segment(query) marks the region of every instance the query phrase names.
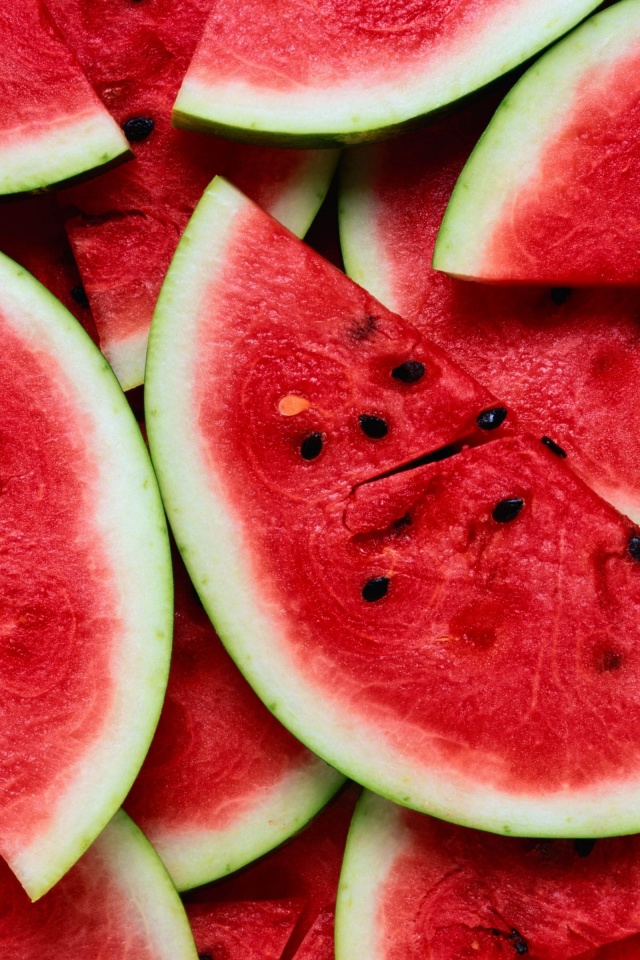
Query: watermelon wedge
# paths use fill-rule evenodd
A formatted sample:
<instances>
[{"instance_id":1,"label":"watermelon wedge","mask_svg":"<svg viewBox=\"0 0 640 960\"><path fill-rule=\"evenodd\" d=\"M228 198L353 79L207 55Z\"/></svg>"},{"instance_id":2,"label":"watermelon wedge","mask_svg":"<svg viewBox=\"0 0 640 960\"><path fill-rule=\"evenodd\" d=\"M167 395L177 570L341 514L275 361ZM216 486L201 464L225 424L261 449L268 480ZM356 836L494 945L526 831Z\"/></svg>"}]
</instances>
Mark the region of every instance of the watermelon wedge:
<instances>
[{"instance_id":1,"label":"watermelon wedge","mask_svg":"<svg viewBox=\"0 0 640 960\"><path fill-rule=\"evenodd\" d=\"M640 522L640 463L635 437L640 434L640 410L633 385L640 380L640 358L638 351L640 296L637 290L549 288L479 284L450 278L430 267L435 241L452 189L470 153L490 119L498 100L491 97L422 131L416 131L394 141L355 148L345 156L340 199L340 235L348 274L387 306L409 319L472 375L485 384L518 413L520 423L538 437L546 436L566 452L568 464L588 485L636 522Z\"/></svg>"},{"instance_id":2,"label":"watermelon wedge","mask_svg":"<svg viewBox=\"0 0 640 960\"><path fill-rule=\"evenodd\" d=\"M126 391L143 382L148 331L159 290L180 236L205 187L215 174L222 173L296 232L304 234L326 192L338 158L335 151L317 153L249 148L175 130L171 125L171 107L211 6L211 0L156 0L152 3L114 3L110 0L44 0L59 29L107 107L130 137L136 161L95 180L91 185L64 192L59 199L66 211L68 233L97 325L101 348Z\"/></svg>"},{"instance_id":3,"label":"watermelon wedge","mask_svg":"<svg viewBox=\"0 0 640 960\"><path fill-rule=\"evenodd\" d=\"M69 869L118 809L144 758L160 711L168 669L171 634L171 579L166 529L158 491L139 430L107 364L71 315L18 265L0 257L0 391L2 398L0 489L0 577L4 588L0 631L0 684L2 688L2 739L0 747L0 852L33 898L39 897Z\"/></svg>"},{"instance_id":4,"label":"watermelon wedge","mask_svg":"<svg viewBox=\"0 0 640 960\"><path fill-rule=\"evenodd\" d=\"M460 0L453 9L448 0L417 0L395 5L382 0L355 3L350 0L288 0L266 5L258 0L219 0L213 8L202 38L183 83L174 108L174 123L189 129L199 129L247 141L299 146L324 146L336 143L353 143L391 135L415 118L427 116L475 91L520 64L575 25L599 5L593 0L571 0L559 6L555 0Z\"/></svg>"},{"instance_id":5,"label":"watermelon wedge","mask_svg":"<svg viewBox=\"0 0 640 960\"><path fill-rule=\"evenodd\" d=\"M593 841L535 840L499 837L462 828L406 810L365 791L356 810L349 835L341 877L336 922L336 960L423 960L460 960L475 957L488 960L526 956L536 960L566 960L640 930L640 836ZM609 955L606 949L593 955L601 960Z\"/></svg>"},{"instance_id":6,"label":"watermelon wedge","mask_svg":"<svg viewBox=\"0 0 640 960\"><path fill-rule=\"evenodd\" d=\"M32 904L5 864L0 863L0 887L2 899L2 916L0 920L0 949L7 960L93 960L123 960L126 956L140 960L197 960L197 954L185 912L160 860L137 827L122 812L118 812L103 832L64 879L40 902Z\"/></svg>"},{"instance_id":7,"label":"watermelon wedge","mask_svg":"<svg viewBox=\"0 0 640 960\"><path fill-rule=\"evenodd\" d=\"M636 0L624 0L592 18L536 63L509 93L461 175L446 214L434 253L434 267L456 276L498 282L531 282L566 286L596 284L637 284L640 280L640 256L637 240L640 199L638 184L640 96L640 3Z\"/></svg>"},{"instance_id":8,"label":"watermelon wedge","mask_svg":"<svg viewBox=\"0 0 640 960\"><path fill-rule=\"evenodd\" d=\"M279 960L299 918L303 906L300 901L266 901L199 903L187 905L187 913L200 959L207 958L225 960Z\"/></svg>"},{"instance_id":9,"label":"watermelon wedge","mask_svg":"<svg viewBox=\"0 0 640 960\"><path fill-rule=\"evenodd\" d=\"M2 49L0 64L0 85L3 92L2 117L0 121L0 195L39 192L86 175L124 160L130 153L126 139L102 105L46 15L39 0L22 0L19 4L3 4L0 10L0 42Z\"/></svg>"},{"instance_id":10,"label":"watermelon wedge","mask_svg":"<svg viewBox=\"0 0 640 960\"><path fill-rule=\"evenodd\" d=\"M303 747L264 707L237 669L217 637L178 556L174 557L175 607L174 645L167 693L159 724L147 757L124 806L152 842L178 889L183 890L221 877L247 864L292 835L310 820L343 783L343 778Z\"/></svg>"}]
</instances>

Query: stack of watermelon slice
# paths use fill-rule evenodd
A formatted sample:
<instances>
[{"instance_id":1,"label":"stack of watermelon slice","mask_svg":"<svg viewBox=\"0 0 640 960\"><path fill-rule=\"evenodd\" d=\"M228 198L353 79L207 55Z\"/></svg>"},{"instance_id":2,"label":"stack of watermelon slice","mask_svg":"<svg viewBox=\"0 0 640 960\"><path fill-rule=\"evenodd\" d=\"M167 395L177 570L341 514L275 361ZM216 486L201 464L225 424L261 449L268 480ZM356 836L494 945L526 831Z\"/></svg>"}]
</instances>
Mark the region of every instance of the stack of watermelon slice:
<instances>
[{"instance_id":1,"label":"stack of watermelon slice","mask_svg":"<svg viewBox=\"0 0 640 960\"><path fill-rule=\"evenodd\" d=\"M152 960L499 960L627 960L640 956L640 509L639 417L640 0L620 0L596 14L597 0L463 0L359 1L349 0L25 0L0 15L2 118L0 241L0 680L5 721L0 739L0 944L9 960ZM340 145L346 145L339 185L328 191Z\"/></svg>"}]
</instances>

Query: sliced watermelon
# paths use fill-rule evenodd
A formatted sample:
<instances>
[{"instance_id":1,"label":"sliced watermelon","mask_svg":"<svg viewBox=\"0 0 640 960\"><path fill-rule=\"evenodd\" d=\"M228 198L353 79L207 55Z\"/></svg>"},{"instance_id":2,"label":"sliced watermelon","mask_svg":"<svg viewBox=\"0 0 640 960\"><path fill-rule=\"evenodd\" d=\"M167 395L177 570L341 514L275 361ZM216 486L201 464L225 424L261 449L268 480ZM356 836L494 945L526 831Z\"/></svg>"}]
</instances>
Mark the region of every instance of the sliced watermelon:
<instances>
[{"instance_id":1,"label":"sliced watermelon","mask_svg":"<svg viewBox=\"0 0 640 960\"><path fill-rule=\"evenodd\" d=\"M152 3L114 3L110 0L45 0L63 35L113 116L130 135L137 161L96 180L91 186L74 189L60 197L69 215L67 228L99 332L101 347L125 390L143 382L147 336L156 299L182 230L208 182L216 173L223 173L295 231L304 234L324 196L337 160L336 152L315 153L244 148L210 138L182 133L171 127L171 107L211 5L211 0L156 0Z\"/></svg>"},{"instance_id":2,"label":"sliced watermelon","mask_svg":"<svg viewBox=\"0 0 640 960\"><path fill-rule=\"evenodd\" d=\"M640 837L612 838L598 841L534 840L499 837L462 828L409 811L365 792L354 815L341 876L336 923L336 960L423 960L457 960L529 957L536 960L565 960L640 930ZM600 960L607 956L607 951L594 955Z\"/></svg>"},{"instance_id":3,"label":"sliced watermelon","mask_svg":"<svg viewBox=\"0 0 640 960\"><path fill-rule=\"evenodd\" d=\"M173 658L165 703L151 749L124 806L154 844L178 889L183 890L219 878L254 860L299 830L323 806L343 782L343 778L306 750L266 709L244 679L218 639L178 557L175 557L175 620Z\"/></svg>"},{"instance_id":4,"label":"sliced watermelon","mask_svg":"<svg viewBox=\"0 0 640 960\"><path fill-rule=\"evenodd\" d=\"M0 949L7 960L92 960L123 960L126 956L140 960L197 960L197 954L185 912L160 860L133 822L120 811L66 877L43 899L36 904L31 903L5 864L0 863L0 888L2 900L2 914L0 920Z\"/></svg>"},{"instance_id":5,"label":"sliced watermelon","mask_svg":"<svg viewBox=\"0 0 640 960\"><path fill-rule=\"evenodd\" d=\"M0 11L0 43L3 49L0 64L0 85L3 94L0 127L0 195L39 192L126 159L129 154L128 143L91 88L69 50L63 43L46 15L39 0L22 0L19 4L2 4Z\"/></svg>"},{"instance_id":6,"label":"sliced watermelon","mask_svg":"<svg viewBox=\"0 0 640 960\"><path fill-rule=\"evenodd\" d=\"M638 166L640 159L640 52L640 3L636 0L623 0L584 24L531 68L506 98L462 174L444 220L434 255L434 267L456 276L502 282L525 282L563 285L636 284L640 281L640 254L637 241L640 200Z\"/></svg>"},{"instance_id":7,"label":"sliced watermelon","mask_svg":"<svg viewBox=\"0 0 640 960\"><path fill-rule=\"evenodd\" d=\"M497 101L491 98L435 125L391 142L356 148L347 154L340 198L340 233L348 274L389 307L407 317L451 355L466 370L488 386L518 412L520 422L538 437L546 436L566 451L568 463L593 489L636 522L640 522L640 457L635 439L640 433L640 410L633 385L640 381L640 356L637 347L640 330L640 293L631 290L509 287L471 283L451 278L431 268L431 257L442 216L459 173L490 118Z\"/></svg>"},{"instance_id":8,"label":"sliced watermelon","mask_svg":"<svg viewBox=\"0 0 640 960\"><path fill-rule=\"evenodd\" d=\"M333 907L326 907L319 914L295 954L295 960L334 960L334 945L335 911Z\"/></svg>"},{"instance_id":9,"label":"sliced watermelon","mask_svg":"<svg viewBox=\"0 0 640 960\"><path fill-rule=\"evenodd\" d=\"M0 489L0 576L3 586L0 662L3 734L0 749L0 851L32 897L41 896L75 862L119 807L142 762L159 715L168 669L171 633L171 580L166 528L155 480L137 425L107 365L78 324L50 294L12 261L0 256L0 391L2 398Z\"/></svg>"},{"instance_id":10,"label":"sliced watermelon","mask_svg":"<svg viewBox=\"0 0 640 960\"><path fill-rule=\"evenodd\" d=\"M298 901L267 901L200 903L187 905L187 912L200 960L279 960L299 918L303 904Z\"/></svg>"},{"instance_id":11,"label":"sliced watermelon","mask_svg":"<svg viewBox=\"0 0 640 960\"><path fill-rule=\"evenodd\" d=\"M247 141L302 146L352 143L391 135L410 121L442 109L507 72L563 34L599 5L593 0L571 0L560 5L554 0L459 0L454 11L448 0L413 0L409 3L391 4L383 0L353 3L349 0L285 0L273 5L255 0L217 0L174 107L175 124L191 129L202 129Z\"/></svg>"}]
</instances>

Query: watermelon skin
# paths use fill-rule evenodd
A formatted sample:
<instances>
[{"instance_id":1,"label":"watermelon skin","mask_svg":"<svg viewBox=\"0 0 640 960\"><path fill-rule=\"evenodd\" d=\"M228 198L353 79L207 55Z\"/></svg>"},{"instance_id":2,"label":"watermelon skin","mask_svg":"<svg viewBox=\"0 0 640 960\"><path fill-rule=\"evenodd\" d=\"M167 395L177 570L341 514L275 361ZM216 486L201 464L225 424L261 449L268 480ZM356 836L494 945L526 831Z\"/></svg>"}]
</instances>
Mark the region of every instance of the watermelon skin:
<instances>
[{"instance_id":1,"label":"watermelon skin","mask_svg":"<svg viewBox=\"0 0 640 960\"><path fill-rule=\"evenodd\" d=\"M33 905L5 864L0 862L0 885L3 907L0 929L0 945L3 955L14 960L58 960L62 956L71 960L91 960L99 955L102 960L122 960L125 956L143 960L196 960L197 955L184 910L159 859L136 825L119 811L100 836L68 874L44 899Z\"/></svg>"},{"instance_id":2,"label":"watermelon skin","mask_svg":"<svg viewBox=\"0 0 640 960\"><path fill-rule=\"evenodd\" d=\"M312 5L300 0L284 0L267 6L256 0L224 0L215 4L174 106L174 122L179 126L251 142L301 147L351 144L392 135L409 123L430 116L501 76L565 33L599 5L591 0L575 0L562 6L548 0L500 0L489 3L466 0L457 3L454 16L447 0L416 0L410 4L364 3L324 0Z\"/></svg>"},{"instance_id":3,"label":"watermelon skin","mask_svg":"<svg viewBox=\"0 0 640 960\"><path fill-rule=\"evenodd\" d=\"M434 266L452 275L495 282L543 283L556 285L637 284L640 278L640 259L637 248L637 223L640 210L637 167L640 156L639 120L638 39L640 32L640 6L636 0L624 0L588 21L535 64L507 97L461 175L446 214L434 253Z\"/></svg>"},{"instance_id":4,"label":"watermelon skin","mask_svg":"<svg viewBox=\"0 0 640 960\"><path fill-rule=\"evenodd\" d=\"M160 711L170 657L172 594L167 536L158 490L139 431L107 364L76 322L50 294L11 260L0 258L0 326L3 411L0 516L0 574L3 584L3 615L0 681L3 691L0 760L1 852L33 899L42 895L71 867L119 807L143 761Z\"/></svg>"},{"instance_id":5,"label":"watermelon skin","mask_svg":"<svg viewBox=\"0 0 640 960\"><path fill-rule=\"evenodd\" d=\"M623 513L640 522L640 460L633 437L640 432L640 417L634 391L628 387L640 378L637 348L640 297L635 290L589 289L547 289L474 284L452 278L432 269L430 263L438 229L453 187L471 151L489 121L499 100L491 98L429 128L390 143L356 148L345 157L340 198L340 235L348 274L389 307L405 316L450 354L454 360L518 412L519 422L535 435L551 437L568 455L568 463L589 486Z\"/></svg>"},{"instance_id":6,"label":"watermelon skin","mask_svg":"<svg viewBox=\"0 0 640 960\"><path fill-rule=\"evenodd\" d=\"M99 330L101 348L126 391L143 382L148 331L159 290L181 234L204 189L215 174L225 174L294 231L304 234L323 198L338 160L336 151L318 153L242 148L223 141L176 131L171 125L171 107L211 5L211 0L158 0L152 3L114 5L110 0L45 0L49 11L104 103L120 125L138 116L153 119L153 131L142 141L131 143L136 162L98 179L87 189L80 187L60 195L67 214L67 229Z\"/></svg>"},{"instance_id":7,"label":"watermelon skin","mask_svg":"<svg viewBox=\"0 0 640 960\"><path fill-rule=\"evenodd\" d=\"M356 810L349 835L339 888L336 928L336 960L412 960L428 956L433 960L460 960L473 957L489 960L525 955L536 960L564 960L634 933L640 924L637 892L640 881L640 837L600 839L592 848L580 842L505 838L462 828L405 810L365 791ZM600 960L610 955L608 946L592 955Z\"/></svg>"},{"instance_id":8,"label":"watermelon skin","mask_svg":"<svg viewBox=\"0 0 640 960\"><path fill-rule=\"evenodd\" d=\"M302 911L302 903L294 901L255 901L238 903L224 902L209 904L202 903L187 905L187 912L198 951L200 957L209 956L218 960L279 960Z\"/></svg>"},{"instance_id":9,"label":"watermelon skin","mask_svg":"<svg viewBox=\"0 0 640 960\"><path fill-rule=\"evenodd\" d=\"M343 777L308 752L266 709L243 678L216 635L178 556L174 556L175 607L174 645L167 694L152 745L124 807L153 843L178 889L184 890L229 874L270 850L304 826L343 784Z\"/></svg>"},{"instance_id":10,"label":"watermelon skin","mask_svg":"<svg viewBox=\"0 0 640 960\"><path fill-rule=\"evenodd\" d=\"M13 195L47 190L64 182L79 179L126 159L130 155L126 139L100 103L74 59L46 17L38 0L24 0L18 5L4 5L0 13L0 41L3 53L0 69L0 82L3 92L3 118L0 124L0 195Z\"/></svg>"}]
</instances>

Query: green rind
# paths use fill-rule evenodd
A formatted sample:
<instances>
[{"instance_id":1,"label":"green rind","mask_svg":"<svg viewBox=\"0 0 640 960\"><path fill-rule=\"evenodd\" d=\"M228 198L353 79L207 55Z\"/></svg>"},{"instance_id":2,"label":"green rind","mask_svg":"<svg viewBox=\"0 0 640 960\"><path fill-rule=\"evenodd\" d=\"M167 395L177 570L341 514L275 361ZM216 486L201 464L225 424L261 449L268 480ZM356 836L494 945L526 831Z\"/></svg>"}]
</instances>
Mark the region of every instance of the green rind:
<instances>
[{"instance_id":1,"label":"green rind","mask_svg":"<svg viewBox=\"0 0 640 960\"><path fill-rule=\"evenodd\" d=\"M129 574L141 563L144 570L144 596L134 598L128 614L137 624L136 643L140 648L128 650L127 670L122 673L122 695L129 684L129 708L117 716L121 735L95 758L95 769L88 771L87 794L63 796L67 809L59 799L51 827L18 854L7 858L12 869L34 901L47 892L83 854L120 807L146 756L161 710L168 677L173 623L173 581L170 551L164 513L156 481L139 427L110 367L79 323L45 287L7 257L0 253L0 309L4 306L6 295L14 290L14 300L24 307L25 328L29 325L31 335L40 331L40 350L50 349L72 381L78 400L107 437L105 423L109 421L109 441L119 452L120 474L113 482L114 503L97 505L110 510L117 504L121 528L118 532L128 555L120 557ZM139 582L133 578L131 596L140 592ZM104 528L105 544L112 539L112 528ZM117 778L112 776L114 767L120 767ZM74 786L82 781L78 773Z\"/></svg>"},{"instance_id":2,"label":"green rind","mask_svg":"<svg viewBox=\"0 0 640 960\"><path fill-rule=\"evenodd\" d=\"M572 102L572 91L579 86L581 74L594 68L606 54L608 43L630 46L640 35L640 1L622 0L585 22L535 63L506 96L464 167L452 194L439 231L433 257L433 267L460 279L492 279L482 268L485 245L500 217L502 205L535 170L536 161L548 140L562 130L563 120Z\"/></svg>"},{"instance_id":3,"label":"green rind","mask_svg":"<svg viewBox=\"0 0 640 960\"><path fill-rule=\"evenodd\" d=\"M250 143L283 147L316 148L353 145L387 138L434 119L530 59L573 28L601 5L602 0L569 0L560 7L549 2L547 11L535 15L536 34L530 22L499 39L494 59L476 47L471 55L453 57L445 79L431 75L428 62L423 72L412 62L408 76L395 84L381 85L372 81L358 97L347 83L335 90L306 88L306 99L291 107L275 93L270 101L260 88L246 84L240 92L230 85L212 84L208 89L199 84L187 73L173 110L173 122L177 127Z\"/></svg>"}]
</instances>

